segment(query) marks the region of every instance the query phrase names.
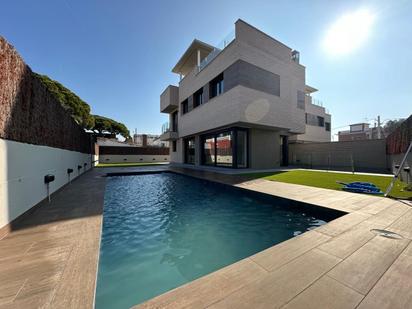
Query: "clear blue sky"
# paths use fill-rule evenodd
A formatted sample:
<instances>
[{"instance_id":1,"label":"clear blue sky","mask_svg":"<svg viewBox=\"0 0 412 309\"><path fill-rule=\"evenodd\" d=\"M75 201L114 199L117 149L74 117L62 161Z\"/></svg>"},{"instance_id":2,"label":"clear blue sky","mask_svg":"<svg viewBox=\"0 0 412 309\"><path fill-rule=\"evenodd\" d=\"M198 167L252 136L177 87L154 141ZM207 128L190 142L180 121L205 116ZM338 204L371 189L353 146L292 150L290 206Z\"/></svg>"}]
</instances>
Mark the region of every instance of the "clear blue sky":
<instances>
[{"instance_id":1,"label":"clear blue sky","mask_svg":"<svg viewBox=\"0 0 412 309\"><path fill-rule=\"evenodd\" d=\"M384 119L406 117L412 113L412 1L269 1L212 0L206 1L134 1L84 0L80 1L60 0L3 1L0 11L0 33L14 46L34 71L45 74L62 83L91 105L93 113L111 117L126 124L132 133L135 127L139 132L158 133L167 116L159 113L159 95L168 84L176 84L179 78L170 70L193 39L196 38L215 45L232 30L237 19L241 18L288 45L301 52L301 63L307 67L307 83L321 90L313 96L322 101L332 114L332 129L380 116ZM341 16L361 8L368 8L375 16L369 35L363 44L350 54L330 56L324 49L322 43L327 31Z\"/></svg>"}]
</instances>

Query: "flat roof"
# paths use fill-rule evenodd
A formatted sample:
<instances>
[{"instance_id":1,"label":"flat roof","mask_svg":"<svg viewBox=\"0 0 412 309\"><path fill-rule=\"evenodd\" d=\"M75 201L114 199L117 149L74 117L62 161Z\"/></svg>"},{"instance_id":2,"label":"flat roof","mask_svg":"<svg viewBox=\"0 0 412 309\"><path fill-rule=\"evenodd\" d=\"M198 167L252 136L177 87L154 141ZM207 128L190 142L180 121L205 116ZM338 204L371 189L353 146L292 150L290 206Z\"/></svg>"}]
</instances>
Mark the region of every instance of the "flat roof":
<instances>
[{"instance_id":1,"label":"flat roof","mask_svg":"<svg viewBox=\"0 0 412 309\"><path fill-rule=\"evenodd\" d=\"M172 70L171 72L185 75L190 72L197 63L197 51L200 50L201 60L205 58L215 47L199 40L195 39L193 41L184 53Z\"/></svg>"}]
</instances>

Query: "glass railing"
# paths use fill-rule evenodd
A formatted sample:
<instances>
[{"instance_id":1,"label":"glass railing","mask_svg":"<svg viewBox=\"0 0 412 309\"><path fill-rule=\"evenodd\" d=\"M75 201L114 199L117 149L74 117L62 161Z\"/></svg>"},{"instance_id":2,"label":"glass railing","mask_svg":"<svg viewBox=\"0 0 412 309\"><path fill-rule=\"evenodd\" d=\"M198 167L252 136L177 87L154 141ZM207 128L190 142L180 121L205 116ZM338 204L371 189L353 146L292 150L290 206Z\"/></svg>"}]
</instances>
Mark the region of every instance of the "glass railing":
<instances>
[{"instance_id":1,"label":"glass railing","mask_svg":"<svg viewBox=\"0 0 412 309\"><path fill-rule=\"evenodd\" d=\"M199 66L198 69L199 72L206 66L224 49L235 39L235 31L233 30L210 52L208 56L207 56L201 61Z\"/></svg>"},{"instance_id":2,"label":"glass railing","mask_svg":"<svg viewBox=\"0 0 412 309\"><path fill-rule=\"evenodd\" d=\"M166 133L170 131L169 122L167 122L162 125L162 129L161 130L162 134Z\"/></svg>"},{"instance_id":3,"label":"glass railing","mask_svg":"<svg viewBox=\"0 0 412 309\"><path fill-rule=\"evenodd\" d=\"M167 122L162 125L162 129L161 130L162 134L168 132L177 132L177 123L174 127L172 126L171 126L169 122Z\"/></svg>"}]
</instances>

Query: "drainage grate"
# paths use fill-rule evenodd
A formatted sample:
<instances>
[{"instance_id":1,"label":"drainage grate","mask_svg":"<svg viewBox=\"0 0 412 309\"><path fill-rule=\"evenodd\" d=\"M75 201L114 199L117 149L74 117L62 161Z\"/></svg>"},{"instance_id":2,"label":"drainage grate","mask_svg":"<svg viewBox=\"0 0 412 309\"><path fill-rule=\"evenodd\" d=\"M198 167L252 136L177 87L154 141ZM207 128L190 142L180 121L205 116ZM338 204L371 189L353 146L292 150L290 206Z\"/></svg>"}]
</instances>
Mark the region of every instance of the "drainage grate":
<instances>
[{"instance_id":1,"label":"drainage grate","mask_svg":"<svg viewBox=\"0 0 412 309\"><path fill-rule=\"evenodd\" d=\"M370 231L380 236L392 239L403 239L404 237L402 235L398 234L397 233L382 229L371 229Z\"/></svg>"}]
</instances>

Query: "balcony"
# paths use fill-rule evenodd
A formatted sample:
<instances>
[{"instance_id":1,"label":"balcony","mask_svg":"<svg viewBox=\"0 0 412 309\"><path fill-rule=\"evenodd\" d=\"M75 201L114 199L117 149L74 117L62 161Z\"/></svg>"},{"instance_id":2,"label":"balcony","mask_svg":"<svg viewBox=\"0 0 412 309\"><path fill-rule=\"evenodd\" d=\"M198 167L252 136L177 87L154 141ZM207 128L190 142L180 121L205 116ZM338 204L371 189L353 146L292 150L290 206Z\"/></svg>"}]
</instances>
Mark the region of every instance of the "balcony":
<instances>
[{"instance_id":1,"label":"balcony","mask_svg":"<svg viewBox=\"0 0 412 309\"><path fill-rule=\"evenodd\" d=\"M179 94L179 89L177 86L169 85L163 92L160 97L160 111L163 113L170 113L172 112L178 108Z\"/></svg>"},{"instance_id":2,"label":"balcony","mask_svg":"<svg viewBox=\"0 0 412 309\"><path fill-rule=\"evenodd\" d=\"M163 141L170 141L177 140L178 138L178 134L176 131L172 131L170 127L168 122L162 125L162 133L160 136L160 140Z\"/></svg>"}]
</instances>

